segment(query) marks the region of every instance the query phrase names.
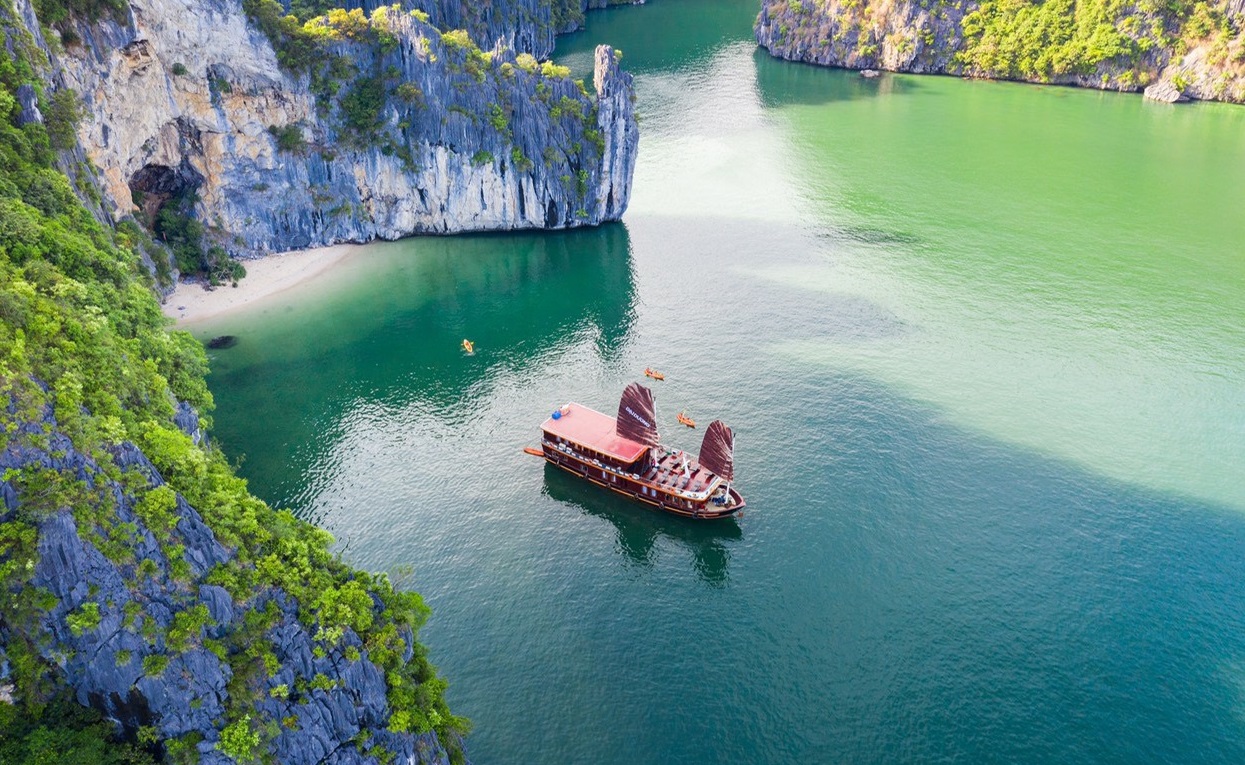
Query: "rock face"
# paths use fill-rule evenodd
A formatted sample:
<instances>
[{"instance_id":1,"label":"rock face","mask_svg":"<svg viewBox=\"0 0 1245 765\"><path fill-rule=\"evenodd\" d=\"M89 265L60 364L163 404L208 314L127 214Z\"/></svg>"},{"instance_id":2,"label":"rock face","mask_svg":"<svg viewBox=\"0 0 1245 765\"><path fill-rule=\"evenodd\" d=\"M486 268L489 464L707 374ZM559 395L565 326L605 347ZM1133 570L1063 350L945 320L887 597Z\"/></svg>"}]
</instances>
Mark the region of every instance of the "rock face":
<instances>
[{"instance_id":1,"label":"rock face","mask_svg":"<svg viewBox=\"0 0 1245 765\"><path fill-rule=\"evenodd\" d=\"M249 22L238 0L134 0L127 22L75 23L80 42L54 58L59 84L81 94L87 116L79 128L81 143L102 174L102 190L119 218L133 211L136 197L150 213L165 199L192 191L198 196L196 211L213 240L232 254L245 256L332 243L435 233L592 225L618 218L626 208L638 142L629 77L612 63L612 53L597 56L598 99L589 96L570 78L499 45L486 55L405 12L380 12L384 46L340 39L326 53L345 62L339 76L313 80L280 67L270 41ZM545 50L524 36L537 27L512 24L506 33L498 23L498 39ZM28 0L19 0L19 11L34 20ZM501 19L499 6L486 19Z\"/></svg>"},{"instance_id":2,"label":"rock face","mask_svg":"<svg viewBox=\"0 0 1245 765\"><path fill-rule=\"evenodd\" d=\"M38 492L6 477L0 483L0 524L37 517L37 554L28 584L47 599L30 624L0 623L0 661L16 642L35 647L41 659L60 668L79 702L96 708L132 732L143 726L153 727L161 740L181 740L198 749L197 761L211 765L235 762L217 748L235 675L223 652L209 642L251 627L253 615L267 612L269 625L259 636L271 642L277 666L270 666L259 698L249 702L253 719L271 721L264 746L284 765L375 764L384 749L401 765L449 765L448 753L435 734L392 733L387 725L392 713L386 694L386 680L355 633L348 629L336 646L326 651L298 618L298 604L280 589L268 589L244 604L235 602L224 588L204 582L206 573L234 557L181 495L176 495L171 538L161 544L136 510L135 485L110 479L95 459L78 451L47 411L39 422L23 424L0 455L0 471L53 470L61 480L80 482L108 501L107 522L125 533L124 541L95 525L92 512L80 506L50 506ZM134 444L120 443L109 456L115 466L146 481L145 488L163 486L162 476ZM199 436L198 418L182 407L177 420L193 436ZM179 571L166 552L180 544L188 570ZM178 625L197 608L206 617L178 635ZM402 635L409 656L415 639L408 629ZM9 694L13 686L0 682L0 693ZM90 608L97 616L83 619Z\"/></svg>"},{"instance_id":3,"label":"rock face","mask_svg":"<svg viewBox=\"0 0 1245 765\"><path fill-rule=\"evenodd\" d=\"M555 36L582 28L586 11L616 5L641 5L646 0L493 0L489 2L462 2L458 0L435 0L415 4L429 13L431 23L442 29L465 29L482 47L489 48L499 43L520 53L528 53L542 59L548 57L554 50ZM385 4L384 0L366 0L358 4L368 13Z\"/></svg>"},{"instance_id":4,"label":"rock face","mask_svg":"<svg viewBox=\"0 0 1245 765\"><path fill-rule=\"evenodd\" d=\"M38 107L37 95L33 87L29 85L21 85L16 92L20 109L16 122L20 126L32 123L43 123L43 118Z\"/></svg>"},{"instance_id":5,"label":"rock face","mask_svg":"<svg viewBox=\"0 0 1245 765\"><path fill-rule=\"evenodd\" d=\"M1112 9L1119 17L1101 20L1093 35L1074 39L1081 15L1036 19L1041 3L1002 4L963 0L764 0L754 28L757 42L776 57L826 66L922 73L936 73L1070 85L1135 92L1163 80L1187 98L1245 102L1245 34L1241 21L1243 0L1216 0L1205 4L1209 19L1220 13L1225 20L1223 27L1197 27L1194 12L1181 16L1165 8L1145 9L1134 4Z\"/></svg>"},{"instance_id":6,"label":"rock face","mask_svg":"<svg viewBox=\"0 0 1245 765\"><path fill-rule=\"evenodd\" d=\"M1149 86L1145 88L1144 93L1145 98L1165 103L1174 103L1188 101L1189 99L1169 81L1163 81Z\"/></svg>"},{"instance_id":7,"label":"rock face","mask_svg":"<svg viewBox=\"0 0 1245 765\"><path fill-rule=\"evenodd\" d=\"M880 69L926 73L952 71L954 52L961 43L960 23L969 5L968 0L953 0L935 5L899 0L872 8L872 2L830 0L826 3L764 0L754 29L758 43L778 57L815 64L855 69Z\"/></svg>"}]
</instances>

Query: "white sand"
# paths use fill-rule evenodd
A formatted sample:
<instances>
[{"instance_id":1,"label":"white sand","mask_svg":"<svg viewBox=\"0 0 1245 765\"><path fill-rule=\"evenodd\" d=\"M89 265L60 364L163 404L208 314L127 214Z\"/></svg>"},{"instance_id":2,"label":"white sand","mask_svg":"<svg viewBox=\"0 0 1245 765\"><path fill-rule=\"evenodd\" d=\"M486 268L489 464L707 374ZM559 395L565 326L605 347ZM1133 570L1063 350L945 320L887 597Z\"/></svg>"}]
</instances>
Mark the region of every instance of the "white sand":
<instances>
[{"instance_id":1,"label":"white sand","mask_svg":"<svg viewBox=\"0 0 1245 765\"><path fill-rule=\"evenodd\" d=\"M362 249L361 245L337 245L268 256L259 259L242 261L247 273L235 289L227 283L208 291L202 284L180 282L163 306L163 312L182 326L221 316L251 303L270 297L321 274L349 256Z\"/></svg>"}]
</instances>

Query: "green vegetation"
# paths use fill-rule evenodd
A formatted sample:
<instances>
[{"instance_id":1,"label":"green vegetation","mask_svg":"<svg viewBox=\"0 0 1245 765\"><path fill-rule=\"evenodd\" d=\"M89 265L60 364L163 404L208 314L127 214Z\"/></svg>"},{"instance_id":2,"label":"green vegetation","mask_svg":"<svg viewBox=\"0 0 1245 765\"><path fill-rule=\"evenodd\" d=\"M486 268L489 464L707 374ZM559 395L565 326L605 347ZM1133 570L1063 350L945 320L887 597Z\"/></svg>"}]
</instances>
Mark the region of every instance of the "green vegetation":
<instances>
[{"instance_id":1,"label":"green vegetation","mask_svg":"<svg viewBox=\"0 0 1245 765\"><path fill-rule=\"evenodd\" d=\"M366 144L375 136L383 121L382 111L385 104L385 82L379 77L365 77L356 81L351 89L341 99L340 106L344 129L360 144Z\"/></svg>"},{"instance_id":2,"label":"green vegetation","mask_svg":"<svg viewBox=\"0 0 1245 765\"><path fill-rule=\"evenodd\" d=\"M52 149L65 150L73 148L77 141L76 128L82 116L82 108L77 94L71 89L63 88L56 91L48 98L45 116L45 124Z\"/></svg>"},{"instance_id":3,"label":"green vegetation","mask_svg":"<svg viewBox=\"0 0 1245 765\"><path fill-rule=\"evenodd\" d=\"M41 714L32 714L22 705L0 704L0 761L6 765L81 765L88 762L94 765L154 765L155 760L143 749L120 740L113 725L102 720L99 714L78 704L67 694L60 694L49 701Z\"/></svg>"},{"instance_id":4,"label":"green vegetation","mask_svg":"<svg viewBox=\"0 0 1245 765\"><path fill-rule=\"evenodd\" d=\"M396 95L403 101L409 104L414 104L423 105L424 101L424 95L419 86L414 83L404 82L399 85L396 89Z\"/></svg>"},{"instance_id":5,"label":"green vegetation","mask_svg":"<svg viewBox=\"0 0 1245 765\"><path fill-rule=\"evenodd\" d=\"M168 656L164 654L152 654L145 657L142 663L142 667L145 674L152 676L158 676L162 674L167 667L170 660Z\"/></svg>"},{"instance_id":6,"label":"green vegetation","mask_svg":"<svg viewBox=\"0 0 1245 765\"><path fill-rule=\"evenodd\" d=\"M72 17L85 19L89 21L96 21L107 16L120 21L124 19L129 7L128 0L35 0L34 5L37 17L45 25L52 26L67 20Z\"/></svg>"},{"instance_id":7,"label":"green vegetation","mask_svg":"<svg viewBox=\"0 0 1245 765\"><path fill-rule=\"evenodd\" d=\"M954 53L945 69L970 75L1042 82L1075 80L1087 84L1130 89L1144 86L1169 64L1197 46L1206 46L1205 64L1221 73L1219 90L1235 99L1245 98L1245 55L1232 52L1245 50L1245 29L1234 29L1220 4L1206 0L937 0L918 2L935 21L963 12L960 22L961 39L945 38L940 41L932 21L916 18L911 28L886 31L897 18L889 5L859 0L848 0L834 5L807 0L773 0L766 4L783 46L824 48L841 43L851 31L856 33L854 50L840 53L866 63L875 60L884 43L900 55L910 55L919 39L923 45L926 65L939 61L938 53ZM938 51L940 45L959 44L958 51ZM1227 93L1235 85L1235 95Z\"/></svg>"},{"instance_id":8,"label":"green vegetation","mask_svg":"<svg viewBox=\"0 0 1245 765\"><path fill-rule=\"evenodd\" d=\"M171 73L176 76L183 76L187 75L189 71L183 63L179 62L175 62L171 68Z\"/></svg>"},{"instance_id":9,"label":"green vegetation","mask_svg":"<svg viewBox=\"0 0 1245 765\"><path fill-rule=\"evenodd\" d=\"M1049 0L1041 4L1018 0L988 0L962 20L966 45L959 59L969 71L1029 79L1046 80L1062 74L1090 74L1101 63L1115 59L1134 63L1143 50L1161 42L1162 29L1147 28L1137 40L1123 33L1120 22L1133 6L1120 0L1094 0L1078 3L1068 0Z\"/></svg>"},{"instance_id":10,"label":"green vegetation","mask_svg":"<svg viewBox=\"0 0 1245 765\"><path fill-rule=\"evenodd\" d=\"M580 27L584 22L584 15L579 0L552 0L551 9L552 23L555 31L563 31Z\"/></svg>"},{"instance_id":11,"label":"green vegetation","mask_svg":"<svg viewBox=\"0 0 1245 765\"><path fill-rule=\"evenodd\" d=\"M1226 24L1222 13L1203 0L1144 0L1138 3L1121 0L1049 0L1039 3L1022 0L988 0L962 18L965 46L956 59L970 73L1044 81L1066 74L1091 75L1102 64L1110 62L1140 77L1145 53L1159 49L1176 50Z\"/></svg>"},{"instance_id":12,"label":"green vegetation","mask_svg":"<svg viewBox=\"0 0 1245 765\"><path fill-rule=\"evenodd\" d=\"M187 599L165 631L135 603L125 603L123 624L153 643L163 637L169 653L144 656L142 670L153 677L166 671L173 656L200 643L231 665L223 750L242 759L262 755L268 732L282 721L255 719L253 701L267 692L267 678L279 668L266 633L283 618L270 596L279 587L299 602L299 618L325 652L340 651L346 630L354 631L386 679L397 728L438 732L451 751L469 723L451 714L443 698L444 685L421 647L405 662L407 643L429 614L419 595L396 591L387 578L354 570L333 555L329 534L252 497L219 450L195 444L172 423L176 401L186 401L201 411L209 428L212 400L204 381L208 363L202 346L187 333L168 331L135 248L141 238L133 230L115 231L102 225L82 206L66 177L52 167L56 152L48 129L38 123L17 127L16 87L39 82L30 57L0 57L0 400L10 402L0 423L10 438L46 447L45 435L16 435L19 423L39 422L45 407L53 407L59 429L135 500L137 517L155 534L170 576L189 584L191 572L176 532L178 493L194 505L220 541L235 552L234 560L211 571L210 580L227 588L243 621L217 642L202 638L210 619L207 610ZM144 752L110 741L111 730L61 696L65 686L59 667L40 658L41 616L57 606L57 598L30 585L38 555L38 524L47 514L70 508L82 536L119 564L134 565L136 583L160 576L160 561L133 559L138 525L120 523L105 481L82 482L55 471L32 468L5 473L24 499L10 521L0 525L0 617L18 705L0 704L0 757L4 763L149 762ZM170 244L181 264L203 257L204 229L184 213L192 196L165 204L155 223L156 233ZM150 489L142 473L122 471L108 449L126 440L138 444L160 471L168 486ZM72 631L84 634L120 605L91 600L66 617ZM194 762L197 737L164 742L169 762ZM13 35L12 18L0 17L0 31ZM180 588L169 589L176 604Z\"/></svg>"},{"instance_id":13,"label":"green vegetation","mask_svg":"<svg viewBox=\"0 0 1245 765\"><path fill-rule=\"evenodd\" d=\"M528 172L534 168L534 164L530 158L528 158L518 146L512 147L511 157L514 167L517 172Z\"/></svg>"},{"instance_id":14,"label":"green vegetation","mask_svg":"<svg viewBox=\"0 0 1245 765\"><path fill-rule=\"evenodd\" d=\"M192 640L200 639L202 629L213 624L206 605L200 604L190 608L176 613L166 635L166 644L169 650L181 653L189 648Z\"/></svg>"},{"instance_id":15,"label":"green vegetation","mask_svg":"<svg viewBox=\"0 0 1245 765\"><path fill-rule=\"evenodd\" d=\"M95 602L86 602L77 610L66 615L66 621L75 636L80 636L89 631L96 629L99 625L101 617L99 610L99 604Z\"/></svg>"},{"instance_id":16,"label":"green vegetation","mask_svg":"<svg viewBox=\"0 0 1245 765\"><path fill-rule=\"evenodd\" d=\"M375 44L385 49L396 42L389 31L386 21L389 13L397 13L399 6L379 7L369 18L361 9L324 8L322 4L299 2L292 3L291 12L287 15L278 0L243 0L244 10L271 42L282 65L294 72L310 72L325 65L327 44L346 40L368 44Z\"/></svg>"},{"instance_id":17,"label":"green vegetation","mask_svg":"<svg viewBox=\"0 0 1245 765\"><path fill-rule=\"evenodd\" d=\"M308 71L317 61L319 50L319 43L315 36L304 31L298 17L291 14L287 15L278 0L243 0L243 7L248 16L256 23L272 43L279 62L288 69L297 72Z\"/></svg>"},{"instance_id":18,"label":"green vegetation","mask_svg":"<svg viewBox=\"0 0 1245 765\"><path fill-rule=\"evenodd\" d=\"M153 232L172 252L177 266L183 273L206 275L212 284L219 284L226 281L235 282L246 274L241 263L229 257L221 246L208 244L204 225L192 216L197 199L193 191L188 191L165 202L160 208L152 227Z\"/></svg>"},{"instance_id":19,"label":"green vegetation","mask_svg":"<svg viewBox=\"0 0 1245 765\"><path fill-rule=\"evenodd\" d=\"M283 152L301 154L306 148L306 142L304 138L302 129L296 125L273 126L268 127L268 132L276 138L278 149Z\"/></svg>"},{"instance_id":20,"label":"green vegetation","mask_svg":"<svg viewBox=\"0 0 1245 765\"><path fill-rule=\"evenodd\" d=\"M245 715L223 729L217 747L225 754L240 763L248 763L254 761L259 751L261 741L259 733L251 729L251 719L249 715Z\"/></svg>"}]
</instances>

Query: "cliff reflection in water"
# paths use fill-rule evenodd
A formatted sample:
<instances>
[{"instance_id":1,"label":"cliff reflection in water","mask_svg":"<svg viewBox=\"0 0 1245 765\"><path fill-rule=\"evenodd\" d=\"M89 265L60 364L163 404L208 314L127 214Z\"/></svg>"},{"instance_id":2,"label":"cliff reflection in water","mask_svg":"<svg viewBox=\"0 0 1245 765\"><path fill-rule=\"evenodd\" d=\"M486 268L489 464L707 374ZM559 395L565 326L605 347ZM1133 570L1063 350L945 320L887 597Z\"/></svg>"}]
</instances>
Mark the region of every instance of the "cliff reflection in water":
<instances>
[{"instance_id":1,"label":"cliff reflection in water","mask_svg":"<svg viewBox=\"0 0 1245 765\"><path fill-rule=\"evenodd\" d=\"M245 474L274 501L289 501L301 473L331 450L355 417L384 418L409 409L451 428L469 413L487 405L493 381L502 373L512 378L536 375L542 363L573 348L590 348L600 362L612 362L624 351L634 318L635 293L628 232L622 224L553 234L519 234L415 239L377 245L350 264L329 291L285 294L261 314L238 315L204 328L204 333L239 335L237 347L213 352L211 386L217 397L216 435L232 455L246 444ZM476 341L475 355L466 355L460 347L463 337ZM282 422L278 430L259 423Z\"/></svg>"},{"instance_id":2,"label":"cliff reflection in water","mask_svg":"<svg viewBox=\"0 0 1245 765\"><path fill-rule=\"evenodd\" d=\"M912 93L920 90L923 85L919 78L900 76L887 73L872 79L862 77L860 72L807 65L791 65L770 55L763 49L758 48L752 53L756 71L756 85L763 104L770 109L799 105L815 105Z\"/></svg>"},{"instance_id":3,"label":"cliff reflection in water","mask_svg":"<svg viewBox=\"0 0 1245 765\"><path fill-rule=\"evenodd\" d=\"M700 579L709 584L717 586L727 583L730 553L724 542L741 539L742 531L734 518L711 521L696 521L668 515L644 505L624 498L569 474L546 462L545 469L544 493L552 499L577 508L587 515L606 520L616 528L618 549L632 563L648 569L654 562L655 547L661 538L672 539L691 553L693 566Z\"/></svg>"}]
</instances>

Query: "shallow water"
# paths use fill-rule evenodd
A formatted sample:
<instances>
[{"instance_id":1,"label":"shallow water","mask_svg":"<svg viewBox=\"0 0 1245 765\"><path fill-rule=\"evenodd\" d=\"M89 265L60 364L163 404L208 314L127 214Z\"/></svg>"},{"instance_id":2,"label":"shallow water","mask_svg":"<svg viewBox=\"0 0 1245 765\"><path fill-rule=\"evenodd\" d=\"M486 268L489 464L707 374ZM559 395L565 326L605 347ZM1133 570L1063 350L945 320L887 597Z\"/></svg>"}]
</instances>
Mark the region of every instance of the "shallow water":
<instances>
[{"instance_id":1,"label":"shallow water","mask_svg":"<svg viewBox=\"0 0 1245 765\"><path fill-rule=\"evenodd\" d=\"M617 44L636 79L643 136L633 204L624 224L568 233L416 239L378 245L321 278L196 331L240 336L237 347L213 352L216 435L260 495L329 528L352 563L380 571L407 564L435 614L422 634L451 684L451 704L477 724L468 746L475 763L1032 761L1036 762L1238 762L1245 759L1245 222L1245 109L1212 104L1173 108L1118 94L894 75L875 79L772 60L750 42L753 1L653 0L646 6L590 14L588 31L563 39L558 59L586 74L596 42ZM676 411L733 424L746 517L720 525L694 525L605 495L522 454L548 410L571 398L606 411L647 365L668 374L654 387L667 439L694 451L700 436L675 424ZM464 336L477 342L474 357L458 350Z\"/></svg>"}]
</instances>

